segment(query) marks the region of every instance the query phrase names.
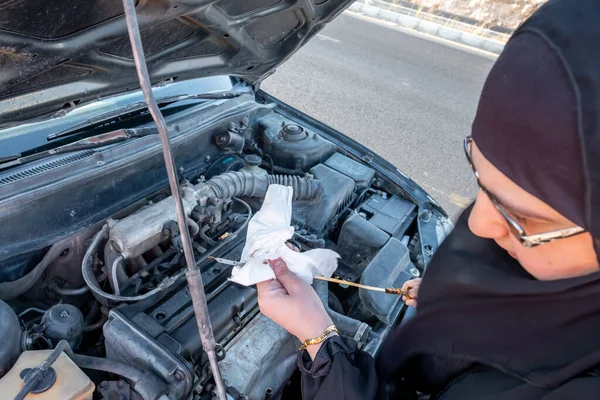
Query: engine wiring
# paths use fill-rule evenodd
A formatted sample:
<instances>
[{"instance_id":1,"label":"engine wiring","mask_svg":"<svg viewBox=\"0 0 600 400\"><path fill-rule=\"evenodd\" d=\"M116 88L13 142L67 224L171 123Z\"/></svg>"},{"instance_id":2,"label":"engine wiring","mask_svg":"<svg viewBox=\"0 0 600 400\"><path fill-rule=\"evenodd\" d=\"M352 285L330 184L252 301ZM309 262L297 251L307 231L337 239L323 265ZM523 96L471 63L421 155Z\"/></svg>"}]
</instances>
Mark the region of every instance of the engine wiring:
<instances>
[{"instance_id":1,"label":"engine wiring","mask_svg":"<svg viewBox=\"0 0 600 400\"><path fill-rule=\"evenodd\" d=\"M165 278L156 288L146 293L135 296L124 296L120 294L120 289L115 287L115 293L113 294L104 292L95 282L97 282L92 270L94 257L102 240L107 238L109 230L108 225L104 225L100 231L95 234L84 256L82 264L82 275L88 287L97 295L108 300L119 302L130 302L143 300L153 296L156 294L169 288L185 275L185 269L173 276ZM244 222L237 230L225 238L217 246L210 250L208 256L215 254L219 250L238 236L247 226L253 214L250 205L244 201L238 198L232 198L245 207L248 213ZM120 255L113 264L112 275L113 282L117 283L116 276L116 265L124 259Z\"/></svg>"},{"instance_id":2,"label":"engine wiring","mask_svg":"<svg viewBox=\"0 0 600 400\"><path fill-rule=\"evenodd\" d=\"M117 268L120 262L124 261L124 257L122 256L118 256L113 263L111 271L112 277L113 286L115 295L119 296L121 295L119 286L118 277L118 272Z\"/></svg>"}]
</instances>

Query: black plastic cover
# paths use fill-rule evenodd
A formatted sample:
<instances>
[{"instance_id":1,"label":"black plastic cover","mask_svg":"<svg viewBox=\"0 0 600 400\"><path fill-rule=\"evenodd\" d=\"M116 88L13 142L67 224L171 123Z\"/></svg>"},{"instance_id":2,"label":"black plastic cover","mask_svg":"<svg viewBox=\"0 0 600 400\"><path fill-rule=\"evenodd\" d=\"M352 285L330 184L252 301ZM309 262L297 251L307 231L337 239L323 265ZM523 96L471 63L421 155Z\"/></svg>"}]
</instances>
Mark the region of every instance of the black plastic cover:
<instances>
[{"instance_id":1,"label":"black plastic cover","mask_svg":"<svg viewBox=\"0 0 600 400\"><path fill-rule=\"evenodd\" d=\"M348 266L354 266L361 261L374 255L380 249L384 246L389 239L390 235L373 224L357 213L352 213L344 223L341 228L337 243L337 250L341 257L341 261ZM361 271L356 271L355 278L359 277Z\"/></svg>"},{"instance_id":2,"label":"black plastic cover","mask_svg":"<svg viewBox=\"0 0 600 400\"><path fill-rule=\"evenodd\" d=\"M360 211L366 215L369 222L380 228L391 235L396 235L406 223L410 222L409 218L417 205L397 196L390 196L374 195L365 203L360 207Z\"/></svg>"},{"instance_id":3,"label":"black plastic cover","mask_svg":"<svg viewBox=\"0 0 600 400\"><path fill-rule=\"evenodd\" d=\"M307 202L298 202L294 204L292 215L292 219L294 223L298 228L307 230L319 236L323 236L332 225L334 219L342 209L351 199L355 187L354 181L350 178L320 163L309 171L320 183L321 187L321 192L315 201Z\"/></svg>"},{"instance_id":4,"label":"black plastic cover","mask_svg":"<svg viewBox=\"0 0 600 400\"><path fill-rule=\"evenodd\" d=\"M77 349L81 342L83 333L84 319L80 310L75 306L68 304L59 304L52 307L45 312L42 318L41 322L44 327L44 336L56 344L62 340L68 341L72 349Z\"/></svg>"},{"instance_id":5,"label":"black plastic cover","mask_svg":"<svg viewBox=\"0 0 600 400\"><path fill-rule=\"evenodd\" d=\"M415 277L410 273L410 269L414 267L410 259L409 248L396 238L391 238L388 242L371 262L365 270L361 278L360 283L366 285L379 287L392 288L401 287L403 283ZM394 310L402 300L397 296L380 292L372 291L363 289L359 289L359 295L363 305L377 317L381 321L387 324L391 324L391 317Z\"/></svg>"},{"instance_id":6,"label":"black plastic cover","mask_svg":"<svg viewBox=\"0 0 600 400\"><path fill-rule=\"evenodd\" d=\"M327 166L346 175L354 180L358 189L363 189L369 187L375 176L375 171L367 166L339 153L334 153L324 164Z\"/></svg>"}]
</instances>

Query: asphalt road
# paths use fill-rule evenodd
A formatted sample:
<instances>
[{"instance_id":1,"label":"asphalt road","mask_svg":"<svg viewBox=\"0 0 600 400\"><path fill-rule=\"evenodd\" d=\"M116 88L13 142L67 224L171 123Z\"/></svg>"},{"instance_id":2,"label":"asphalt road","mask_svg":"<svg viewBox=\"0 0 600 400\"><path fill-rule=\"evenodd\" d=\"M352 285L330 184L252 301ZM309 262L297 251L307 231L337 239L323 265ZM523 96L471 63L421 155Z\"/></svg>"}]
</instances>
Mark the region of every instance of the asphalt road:
<instances>
[{"instance_id":1,"label":"asphalt road","mask_svg":"<svg viewBox=\"0 0 600 400\"><path fill-rule=\"evenodd\" d=\"M289 104L343 132L390 161L419 184L436 199L454 219L476 194L476 185L471 171L466 162L462 148L462 139L469 134L482 85L495 57L471 49L422 35L346 12L331 23L314 39L286 62L275 74L264 82L263 89Z\"/></svg>"}]
</instances>

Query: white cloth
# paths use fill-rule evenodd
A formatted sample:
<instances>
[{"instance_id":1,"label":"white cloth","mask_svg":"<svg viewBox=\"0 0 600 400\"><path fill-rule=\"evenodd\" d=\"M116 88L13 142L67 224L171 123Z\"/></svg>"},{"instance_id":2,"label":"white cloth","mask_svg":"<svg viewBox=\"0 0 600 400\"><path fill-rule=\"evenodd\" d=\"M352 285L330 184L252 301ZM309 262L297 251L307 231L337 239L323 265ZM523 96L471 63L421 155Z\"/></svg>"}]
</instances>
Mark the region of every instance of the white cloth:
<instances>
[{"instance_id":1,"label":"white cloth","mask_svg":"<svg viewBox=\"0 0 600 400\"><path fill-rule=\"evenodd\" d=\"M246 264L241 267L233 267L231 281L247 286L275 278L274 273L267 261L280 258L287 264L288 268L304 281L310 284L316 275L331 276L337 267L338 254L332 250L324 249L316 249L301 253L296 252L287 247L285 242L293 237L294 229L291 225L292 204L293 188L280 185L269 185L262 208L252 218L248 226L246 243L240 261Z\"/></svg>"}]
</instances>

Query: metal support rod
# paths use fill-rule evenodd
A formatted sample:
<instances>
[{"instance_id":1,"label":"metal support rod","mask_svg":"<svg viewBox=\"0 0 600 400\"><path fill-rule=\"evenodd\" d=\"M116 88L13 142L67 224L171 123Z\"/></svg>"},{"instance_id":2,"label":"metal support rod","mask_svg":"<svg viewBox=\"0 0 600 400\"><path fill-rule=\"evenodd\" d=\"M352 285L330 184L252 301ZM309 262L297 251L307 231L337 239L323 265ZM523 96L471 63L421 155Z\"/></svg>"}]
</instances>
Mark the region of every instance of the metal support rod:
<instances>
[{"instance_id":1,"label":"metal support rod","mask_svg":"<svg viewBox=\"0 0 600 400\"><path fill-rule=\"evenodd\" d=\"M187 268L186 276L188 283L194 311L204 351L207 353L211 369L215 382L219 399L226 400L226 391L218 365L215 349L216 345L209 316L205 292L201 274L196 265L185 214L180 193L177 172L173 157L167 124L154 98L149 75L146 63L136 14L134 0L123 0L124 11L131 45L137 72L143 94L149 110L158 129L172 196L174 200L177 219L183 247Z\"/></svg>"}]
</instances>

